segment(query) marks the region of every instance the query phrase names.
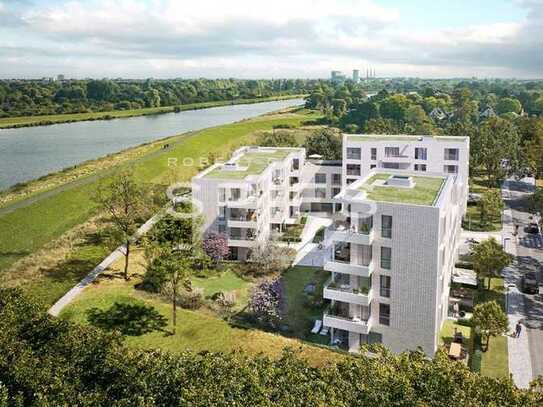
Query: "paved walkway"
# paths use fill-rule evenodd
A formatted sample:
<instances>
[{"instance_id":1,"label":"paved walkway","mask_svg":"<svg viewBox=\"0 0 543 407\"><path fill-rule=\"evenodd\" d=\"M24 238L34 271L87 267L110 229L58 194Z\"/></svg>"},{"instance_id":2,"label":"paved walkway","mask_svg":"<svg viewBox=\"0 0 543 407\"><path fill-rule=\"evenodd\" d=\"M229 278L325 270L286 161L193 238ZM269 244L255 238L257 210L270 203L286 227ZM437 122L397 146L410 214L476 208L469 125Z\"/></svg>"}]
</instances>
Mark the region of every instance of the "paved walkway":
<instances>
[{"instance_id":1,"label":"paved walkway","mask_svg":"<svg viewBox=\"0 0 543 407\"><path fill-rule=\"evenodd\" d=\"M513 235L514 227L514 221L510 201L512 197L512 193L509 185L509 181L505 181L502 187L502 198L505 203L505 208L503 214L503 221L502 240L506 251L514 256L515 259L512 265L504 269L502 273L506 289L506 305L509 322L509 328L510 332L514 332L517 323L525 318L525 297L519 290L516 283L520 277L520 273L517 256L518 252L517 247L517 238ZM524 327L519 338L508 336L508 348L509 370L516 385L522 388L527 388L533 376L529 339L525 328Z\"/></svg>"},{"instance_id":2,"label":"paved walkway","mask_svg":"<svg viewBox=\"0 0 543 407\"><path fill-rule=\"evenodd\" d=\"M55 303L48 311L49 315L58 316L63 309L72 301L90 284L104 271L116 261L123 256L126 250L126 245L121 245L112 252L82 280ZM142 236L150 230L155 223L159 220L163 213L160 213L155 215L142 225L137 231L134 236L134 240Z\"/></svg>"}]
</instances>

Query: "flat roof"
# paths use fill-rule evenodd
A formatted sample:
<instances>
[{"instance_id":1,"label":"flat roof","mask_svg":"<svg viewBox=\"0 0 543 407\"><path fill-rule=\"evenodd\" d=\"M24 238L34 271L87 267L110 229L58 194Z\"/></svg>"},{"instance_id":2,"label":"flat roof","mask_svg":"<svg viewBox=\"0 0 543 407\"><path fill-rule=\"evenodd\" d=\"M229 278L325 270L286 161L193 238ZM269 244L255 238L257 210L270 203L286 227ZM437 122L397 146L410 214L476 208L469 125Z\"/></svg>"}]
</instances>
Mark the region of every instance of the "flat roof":
<instances>
[{"instance_id":1,"label":"flat roof","mask_svg":"<svg viewBox=\"0 0 543 407\"><path fill-rule=\"evenodd\" d=\"M368 141L421 141L422 137L422 141L430 139L440 141L465 141L468 137L458 136L448 136L426 135L390 135L368 134L348 134L347 137L347 141L355 142Z\"/></svg>"},{"instance_id":2,"label":"flat roof","mask_svg":"<svg viewBox=\"0 0 543 407\"><path fill-rule=\"evenodd\" d=\"M204 178L227 179L243 179L248 176L261 174L273 161L283 161L290 153L300 150L295 148L259 149L253 148L255 149L249 149L243 152L237 157L229 162L234 162L238 165L239 169L225 168L224 164L220 164L205 175Z\"/></svg>"},{"instance_id":3,"label":"flat roof","mask_svg":"<svg viewBox=\"0 0 543 407\"><path fill-rule=\"evenodd\" d=\"M408 175L414 182L414 187L392 186L383 186L383 181L394 175L406 176L401 174L383 173L378 173L371 176L359 186L359 189L366 192L366 198L370 200L382 202L400 203L430 206L434 205L445 181L445 177L433 176L418 176Z\"/></svg>"}]
</instances>

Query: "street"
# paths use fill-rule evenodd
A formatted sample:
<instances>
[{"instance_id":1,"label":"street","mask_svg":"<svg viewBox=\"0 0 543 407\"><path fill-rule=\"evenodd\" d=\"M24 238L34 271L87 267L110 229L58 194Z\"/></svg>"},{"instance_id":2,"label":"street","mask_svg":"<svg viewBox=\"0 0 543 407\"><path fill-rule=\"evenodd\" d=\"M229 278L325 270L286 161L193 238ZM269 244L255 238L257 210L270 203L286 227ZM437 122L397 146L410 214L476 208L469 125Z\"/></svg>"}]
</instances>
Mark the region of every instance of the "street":
<instances>
[{"instance_id":1,"label":"street","mask_svg":"<svg viewBox=\"0 0 543 407\"><path fill-rule=\"evenodd\" d=\"M528 379L522 380L516 380L514 367L529 362L532 366L524 366L525 373L532 378L543 374L543 294L530 295L520 292L520 277L528 271L535 271L539 282L543 283L543 239L541 235L528 233L526 226L530 223L529 198L534 186L520 181L509 180L504 184L503 193L506 205L506 214L510 213L510 220L504 215L504 243L508 251L516 255L514 264L505 271L504 275L508 289L508 312L510 316L514 315L516 320L520 320L524 327L522 333L525 337L520 340L514 338L509 340L510 356L510 367L516 382L524 387ZM520 346L527 347L523 353L511 348ZM514 225L519 225L517 237L513 236ZM514 360L516 358L529 360Z\"/></svg>"}]
</instances>

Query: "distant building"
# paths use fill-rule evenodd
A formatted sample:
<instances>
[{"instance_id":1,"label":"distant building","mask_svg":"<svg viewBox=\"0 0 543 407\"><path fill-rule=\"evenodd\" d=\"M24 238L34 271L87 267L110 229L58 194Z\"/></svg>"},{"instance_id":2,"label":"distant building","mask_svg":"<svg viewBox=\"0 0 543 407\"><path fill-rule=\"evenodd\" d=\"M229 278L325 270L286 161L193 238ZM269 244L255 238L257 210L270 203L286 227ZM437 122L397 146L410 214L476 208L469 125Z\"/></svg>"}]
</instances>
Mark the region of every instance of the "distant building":
<instances>
[{"instance_id":1,"label":"distant building","mask_svg":"<svg viewBox=\"0 0 543 407\"><path fill-rule=\"evenodd\" d=\"M441 121L447 119L448 117L447 113L442 109L440 107L436 107L431 111L429 115L431 119L432 119L435 121Z\"/></svg>"},{"instance_id":2,"label":"distant building","mask_svg":"<svg viewBox=\"0 0 543 407\"><path fill-rule=\"evenodd\" d=\"M481 112L479 114L479 118L482 119L486 119L497 116L493 108L489 106Z\"/></svg>"},{"instance_id":3,"label":"distant building","mask_svg":"<svg viewBox=\"0 0 543 407\"><path fill-rule=\"evenodd\" d=\"M331 71L331 81L336 83L345 81L346 78L344 74L343 75L341 71L333 70L335 71Z\"/></svg>"},{"instance_id":4,"label":"distant building","mask_svg":"<svg viewBox=\"0 0 543 407\"><path fill-rule=\"evenodd\" d=\"M61 74L60 74L58 75L57 76L57 81L64 81L65 79L65 75Z\"/></svg>"},{"instance_id":5,"label":"distant building","mask_svg":"<svg viewBox=\"0 0 543 407\"><path fill-rule=\"evenodd\" d=\"M358 83L360 79L359 72L359 70L358 69L354 69L352 74L352 78L353 82Z\"/></svg>"}]
</instances>

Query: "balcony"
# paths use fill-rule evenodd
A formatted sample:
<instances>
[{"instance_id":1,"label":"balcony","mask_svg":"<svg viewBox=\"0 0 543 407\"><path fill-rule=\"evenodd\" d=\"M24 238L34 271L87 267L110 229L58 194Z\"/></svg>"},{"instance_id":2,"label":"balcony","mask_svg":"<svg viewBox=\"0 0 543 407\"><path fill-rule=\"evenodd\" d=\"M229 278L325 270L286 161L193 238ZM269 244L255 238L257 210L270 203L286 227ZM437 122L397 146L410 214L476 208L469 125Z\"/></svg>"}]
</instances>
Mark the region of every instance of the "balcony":
<instances>
[{"instance_id":1,"label":"balcony","mask_svg":"<svg viewBox=\"0 0 543 407\"><path fill-rule=\"evenodd\" d=\"M325 262L324 266L324 270L332 272L339 273L348 274L363 277L369 277L375 268L372 261L367 266L356 264L352 264L348 262L336 261L333 260Z\"/></svg>"},{"instance_id":2,"label":"balcony","mask_svg":"<svg viewBox=\"0 0 543 407\"><path fill-rule=\"evenodd\" d=\"M382 162L391 163L410 163L413 159L412 157L405 155L386 155L380 158Z\"/></svg>"},{"instance_id":3,"label":"balcony","mask_svg":"<svg viewBox=\"0 0 543 407\"><path fill-rule=\"evenodd\" d=\"M340 241L358 244L369 245L373 244L374 236L374 229L369 230L365 229L362 232L353 227L349 228L336 227L332 226L329 233L328 238L333 241Z\"/></svg>"},{"instance_id":4,"label":"balcony","mask_svg":"<svg viewBox=\"0 0 543 407\"><path fill-rule=\"evenodd\" d=\"M252 234L246 234L245 236L236 234L233 235L231 234L228 239L228 246L243 247L252 247L256 245L256 241L255 240L256 236Z\"/></svg>"},{"instance_id":5,"label":"balcony","mask_svg":"<svg viewBox=\"0 0 543 407\"><path fill-rule=\"evenodd\" d=\"M242 198L234 200L235 199L230 199L226 202L226 206L230 208L252 208L252 209L256 208L257 204L257 200L256 196L253 195L242 199Z\"/></svg>"},{"instance_id":6,"label":"balcony","mask_svg":"<svg viewBox=\"0 0 543 407\"><path fill-rule=\"evenodd\" d=\"M348 303L369 306L373 297L373 290L366 287L352 287L348 284L343 284L341 281L337 282L330 278L325 285L323 292L323 298Z\"/></svg>"},{"instance_id":7,"label":"balcony","mask_svg":"<svg viewBox=\"0 0 543 407\"><path fill-rule=\"evenodd\" d=\"M370 330L371 323L371 319L367 320L363 320L359 318L355 317L351 317L340 315L334 315L334 313L330 308L324 312L323 319L323 325L332 328L340 329L361 334L368 334Z\"/></svg>"}]
</instances>

